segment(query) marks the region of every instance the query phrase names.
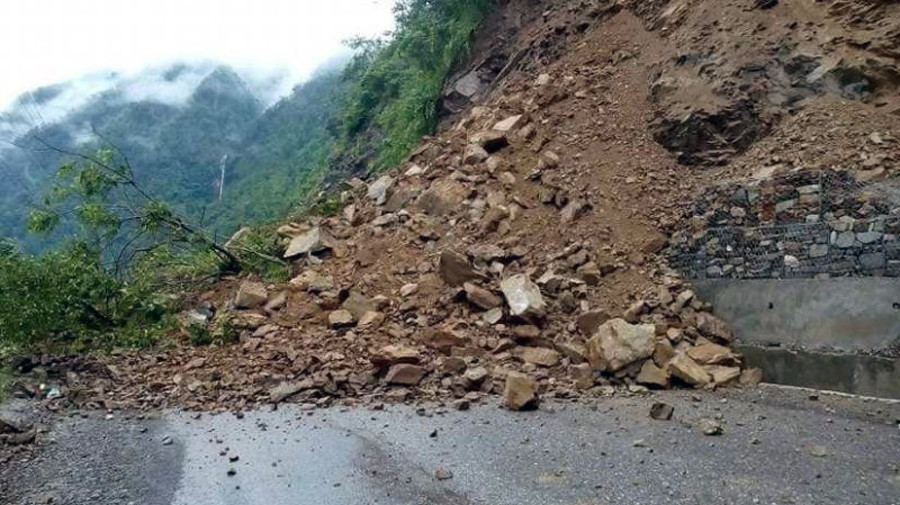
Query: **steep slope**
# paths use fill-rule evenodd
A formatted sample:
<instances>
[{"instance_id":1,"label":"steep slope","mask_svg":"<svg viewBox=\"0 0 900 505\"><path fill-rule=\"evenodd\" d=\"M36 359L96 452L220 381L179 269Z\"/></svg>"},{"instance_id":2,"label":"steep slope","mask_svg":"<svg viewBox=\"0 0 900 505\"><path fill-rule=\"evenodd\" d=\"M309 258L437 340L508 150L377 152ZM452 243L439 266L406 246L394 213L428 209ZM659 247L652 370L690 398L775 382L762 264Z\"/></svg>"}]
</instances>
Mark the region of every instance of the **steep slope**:
<instances>
[{"instance_id":1,"label":"steep slope","mask_svg":"<svg viewBox=\"0 0 900 505\"><path fill-rule=\"evenodd\" d=\"M639 393L642 386L689 385L705 387L760 380L756 372L738 369L740 358L724 347L734 336L689 287L691 269L676 270L662 254L667 246L705 237L705 228L731 210L718 202L711 211L700 205L712 184L743 181L764 169L768 175L840 168L876 176L884 186L896 184L898 165L897 29L900 19L897 3L871 0L820 2L695 1L607 2L549 1L503 2L478 33L471 57L445 94L451 115L437 137L425 139L406 162L371 181L348 180L340 216L310 218L280 228L296 278L286 285L267 285L248 279L229 279L191 302L190 321L210 321L208 330L223 337L234 330L239 344L125 355L112 359L114 380L89 374L68 386L86 391L88 400L152 406L178 404L196 409L236 408L293 398L313 404L427 397L456 400L458 405L504 391L512 403L534 392L562 397L611 394L617 384ZM629 334L639 345L622 344L619 334ZM897 204L874 208L896 215ZM846 208L860 212L855 195Z\"/></svg>"}]
</instances>

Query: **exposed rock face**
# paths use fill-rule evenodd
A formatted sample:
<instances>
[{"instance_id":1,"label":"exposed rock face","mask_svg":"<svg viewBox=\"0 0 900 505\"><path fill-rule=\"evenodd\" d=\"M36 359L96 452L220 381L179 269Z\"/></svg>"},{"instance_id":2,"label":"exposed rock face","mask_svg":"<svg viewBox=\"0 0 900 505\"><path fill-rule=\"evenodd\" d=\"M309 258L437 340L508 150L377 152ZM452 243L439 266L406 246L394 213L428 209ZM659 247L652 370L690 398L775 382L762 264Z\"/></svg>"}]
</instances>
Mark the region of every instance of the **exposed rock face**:
<instances>
[{"instance_id":1,"label":"exposed rock face","mask_svg":"<svg viewBox=\"0 0 900 505\"><path fill-rule=\"evenodd\" d=\"M594 370L615 372L637 361L650 357L654 351L655 327L647 324L633 325L622 319L612 319L599 327L592 338L587 343L588 359Z\"/></svg>"}]
</instances>

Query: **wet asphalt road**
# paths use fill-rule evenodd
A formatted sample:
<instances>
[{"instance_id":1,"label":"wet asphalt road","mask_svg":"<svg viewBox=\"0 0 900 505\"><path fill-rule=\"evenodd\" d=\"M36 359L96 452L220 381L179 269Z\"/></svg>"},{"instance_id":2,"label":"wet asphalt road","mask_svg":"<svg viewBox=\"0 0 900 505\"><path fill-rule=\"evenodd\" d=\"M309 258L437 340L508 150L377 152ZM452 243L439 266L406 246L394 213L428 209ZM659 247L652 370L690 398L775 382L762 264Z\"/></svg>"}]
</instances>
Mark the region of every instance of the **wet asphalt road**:
<instances>
[{"instance_id":1,"label":"wet asphalt road","mask_svg":"<svg viewBox=\"0 0 900 505\"><path fill-rule=\"evenodd\" d=\"M741 504L900 504L900 405L827 396L811 401L807 392L766 388L715 393L663 392L644 397L600 399L588 404L549 403L537 412L511 413L492 404L473 407L472 411L419 415L410 407L389 407L383 411L335 408L305 412L294 406L246 414L241 420L232 414L194 416L186 413L169 413L156 420L106 419L100 413L60 420L48 436L52 442L31 461L18 461L3 470L0 503L181 505L396 504L462 505ZM655 421L648 417L649 406L662 400L676 407L673 421ZM719 436L704 436L696 426L699 418L719 418L725 432ZM451 479L439 480L433 476L438 467L452 472Z\"/></svg>"}]
</instances>

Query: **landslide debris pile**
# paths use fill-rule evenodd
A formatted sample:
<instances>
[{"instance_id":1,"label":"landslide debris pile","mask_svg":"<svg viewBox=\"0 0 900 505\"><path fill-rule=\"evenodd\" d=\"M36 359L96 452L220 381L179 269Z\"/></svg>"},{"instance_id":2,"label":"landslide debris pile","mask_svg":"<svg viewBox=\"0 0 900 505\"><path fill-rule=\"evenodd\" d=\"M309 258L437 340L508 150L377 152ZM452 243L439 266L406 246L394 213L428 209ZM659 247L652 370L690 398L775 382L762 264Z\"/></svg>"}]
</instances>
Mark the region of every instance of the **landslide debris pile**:
<instances>
[{"instance_id":1,"label":"landslide debris pile","mask_svg":"<svg viewBox=\"0 0 900 505\"><path fill-rule=\"evenodd\" d=\"M667 387L711 387L760 381L759 370L741 368L741 357L732 350L733 333L689 287L694 272L670 258L673 250L692 255L719 244L706 242L707 229L725 224L746 228L814 215L828 222L858 217L866 204L887 220L897 214L895 203L871 204L859 187L839 205L817 211L806 171L851 173L854 181L896 187L900 106L897 96L898 4L873 0L811 2L695 1L561 1L504 2L476 37L471 59L448 89L448 109L454 112L437 136L425 139L405 163L388 172L346 182L340 214L288 223L279 229L295 275L289 283L274 286L249 278L227 280L195 299L184 315L185 333L208 331L216 341L237 337L237 344L119 354L97 370L97 363L48 359L35 365L44 376L66 372L64 394L79 403L110 408L180 406L192 409L242 409L263 403L300 402L309 405L438 399L462 408L490 394L503 395L509 408L532 407L539 398L570 398ZM770 261L814 259L815 239L785 248L773 241ZM749 271L739 259L724 255L701 270L741 278ZM755 187L746 180L761 171L772 181ZM765 206L749 198L761 186ZM878 239L886 244L892 233L885 228ZM739 193L748 197L737 205L729 200Z\"/></svg>"}]
</instances>

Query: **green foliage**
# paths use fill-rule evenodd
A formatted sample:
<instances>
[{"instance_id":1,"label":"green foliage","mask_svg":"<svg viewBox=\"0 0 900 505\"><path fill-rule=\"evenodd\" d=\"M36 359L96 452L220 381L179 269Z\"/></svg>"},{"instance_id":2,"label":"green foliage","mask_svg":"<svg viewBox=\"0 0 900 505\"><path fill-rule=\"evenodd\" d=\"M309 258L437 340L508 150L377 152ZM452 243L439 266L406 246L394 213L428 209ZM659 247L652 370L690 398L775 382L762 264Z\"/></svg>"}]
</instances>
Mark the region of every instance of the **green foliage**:
<instances>
[{"instance_id":1,"label":"green foliage","mask_svg":"<svg viewBox=\"0 0 900 505\"><path fill-rule=\"evenodd\" d=\"M0 364L0 405L7 400L13 380L13 374L4 368Z\"/></svg>"},{"instance_id":2,"label":"green foliage","mask_svg":"<svg viewBox=\"0 0 900 505\"><path fill-rule=\"evenodd\" d=\"M493 4L492 0L401 0L396 6L397 29L390 40L354 40L353 45L359 53L346 70L347 76L355 82L343 112L340 149L351 156L364 156L374 139L361 134L367 129L373 128L383 132L383 142L376 150L371 168L385 168L401 162L422 136L433 131L438 119L438 105L445 82L454 67L465 54L473 34Z\"/></svg>"},{"instance_id":3,"label":"green foliage","mask_svg":"<svg viewBox=\"0 0 900 505\"><path fill-rule=\"evenodd\" d=\"M73 243L59 250L36 257L23 254L7 243L0 251L0 347L16 349L34 346L58 345L69 346L87 342L93 345L145 345L153 342L159 335L170 301L162 299L140 286L116 280L103 266L98 252L84 243Z\"/></svg>"}]
</instances>

